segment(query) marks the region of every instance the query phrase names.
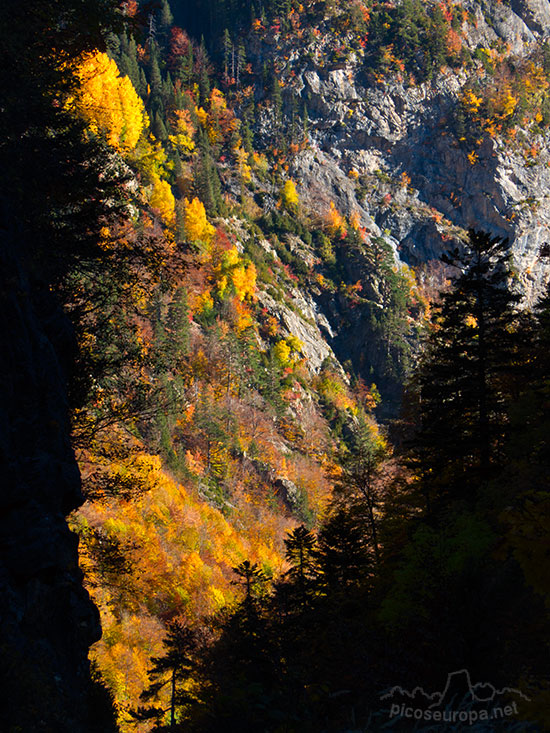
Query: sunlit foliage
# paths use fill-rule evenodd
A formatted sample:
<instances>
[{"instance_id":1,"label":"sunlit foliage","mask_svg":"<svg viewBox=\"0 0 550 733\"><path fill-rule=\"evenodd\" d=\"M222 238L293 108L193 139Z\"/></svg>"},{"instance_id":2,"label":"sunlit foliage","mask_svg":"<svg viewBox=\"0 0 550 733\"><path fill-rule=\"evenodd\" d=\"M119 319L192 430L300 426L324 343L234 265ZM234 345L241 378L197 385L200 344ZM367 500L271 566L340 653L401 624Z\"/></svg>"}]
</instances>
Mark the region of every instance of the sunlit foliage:
<instances>
[{"instance_id":1,"label":"sunlit foliage","mask_svg":"<svg viewBox=\"0 0 550 733\"><path fill-rule=\"evenodd\" d=\"M81 87L71 102L74 106L76 113L85 119L91 131L104 135L108 143L119 150L130 150L135 147L147 123L147 117L144 110L144 105L127 76L121 77L115 62L103 52L84 55L78 70Z\"/></svg>"}]
</instances>

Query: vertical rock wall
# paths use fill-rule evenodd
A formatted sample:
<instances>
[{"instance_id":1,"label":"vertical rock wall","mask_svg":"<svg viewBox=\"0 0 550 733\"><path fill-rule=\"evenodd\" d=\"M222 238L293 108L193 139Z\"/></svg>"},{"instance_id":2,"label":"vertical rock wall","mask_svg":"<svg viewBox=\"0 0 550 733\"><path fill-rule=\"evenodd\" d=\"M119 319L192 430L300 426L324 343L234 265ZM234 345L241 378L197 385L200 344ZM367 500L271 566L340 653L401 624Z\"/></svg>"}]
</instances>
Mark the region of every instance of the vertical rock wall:
<instances>
[{"instance_id":1,"label":"vertical rock wall","mask_svg":"<svg viewBox=\"0 0 550 733\"><path fill-rule=\"evenodd\" d=\"M78 566L77 537L68 530L65 515L82 502L79 473L69 439L68 410L65 382L60 356L69 347L71 330L63 314L48 293L40 297L31 287L23 271L17 254L23 248L14 225L7 224L5 215L0 225L0 622L0 688L3 702L0 706L0 730L7 732L64 731L93 731L87 653L89 645L100 637L99 615L83 587Z\"/></svg>"}]
</instances>

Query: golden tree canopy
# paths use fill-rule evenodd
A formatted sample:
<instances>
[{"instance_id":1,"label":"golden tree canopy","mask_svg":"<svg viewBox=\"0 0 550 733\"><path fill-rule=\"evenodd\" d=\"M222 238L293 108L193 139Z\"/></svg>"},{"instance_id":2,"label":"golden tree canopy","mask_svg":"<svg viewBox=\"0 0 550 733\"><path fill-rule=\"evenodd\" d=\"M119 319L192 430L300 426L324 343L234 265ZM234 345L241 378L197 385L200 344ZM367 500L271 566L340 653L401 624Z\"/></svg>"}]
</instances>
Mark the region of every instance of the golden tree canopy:
<instances>
[{"instance_id":1,"label":"golden tree canopy","mask_svg":"<svg viewBox=\"0 0 550 733\"><path fill-rule=\"evenodd\" d=\"M93 132L105 135L108 143L120 151L134 149L147 122L147 118L142 101L135 90L129 78L120 76L116 63L104 53L97 52L84 55L79 68L78 73L81 83L80 89L72 101L78 115L86 121Z\"/></svg>"},{"instance_id":2,"label":"golden tree canopy","mask_svg":"<svg viewBox=\"0 0 550 733\"><path fill-rule=\"evenodd\" d=\"M192 241L202 241L208 244L213 236L215 229L207 220L205 209L203 203L196 197L190 201L185 198L184 207L184 226L187 237Z\"/></svg>"}]
</instances>

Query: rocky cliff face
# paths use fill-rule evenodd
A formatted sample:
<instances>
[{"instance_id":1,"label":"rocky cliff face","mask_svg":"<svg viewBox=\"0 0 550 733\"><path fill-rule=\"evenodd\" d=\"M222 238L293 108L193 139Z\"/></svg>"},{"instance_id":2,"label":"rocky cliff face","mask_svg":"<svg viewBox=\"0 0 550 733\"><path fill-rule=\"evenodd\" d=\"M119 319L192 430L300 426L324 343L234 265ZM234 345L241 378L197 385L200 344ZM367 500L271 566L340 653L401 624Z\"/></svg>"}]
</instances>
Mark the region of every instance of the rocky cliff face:
<instances>
[{"instance_id":1,"label":"rocky cliff face","mask_svg":"<svg viewBox=\"0 0 550 733\"><path fill-rule=\"evenodd\" d=\"M547 137L535 164L527 167L521 153L508 148L497 140L485 140L477 150L478 160L472 166L466 153L447 132L448 121L455 108L461 79L449 73L432 85L408 89L399 84L388 84L384 90L360 90L361 101L355 104L351 116L345 109L353 97L344 96L341 113L333 122L332 129L314 133L316 148L302 152L295 163L295 173L312 205L323 201L321 191L328 193L342 210L355 210L361 215L362 223L375 233L395 242L401 259L415 266L438 257L445 248L444 239L456 234L452 227L485 229L495 235L509 238L522 287L530 303L541 293L549 279L550 271L540 253L549 240L550 206L546 192L550 184L549 150ZM326 87L350 94L346 86L336 87L338 76L327 72L328 82L321 84L317 72L309 74L310 89L319 88L319 96L311 96L325 107L317 113L325 122L328 109L337 110L339 104L330 104L331 96ZM365 180L367 191L354 184L344 171L357 171ZM404 173L410 178L410 185L398 185Z\"/></svg>"},{"instance_id":2,"label":"rocky cliff face","mask_svg":"<svg viewBox=\"0 0 550 733\"><path fill-rule=\"evenodd\" d=\"M306 3L305 29L283 34L276 25L259 37L252 34L248 50L258 71L273 62L282 91L284 120L295 119L296 110L307 109L307 141L293 157L287 174L296 182L302 208L324 221L331 207L359 221L365 246L350 253L335 235L332 242L339 267L336 292L304 286L298 296L289 292L291 310L265 296L261 304L277 318L284 332L299 334L312 371L318 371L324 359L350 360L356 374L379 385L389 417L396 409L406 366L403 362L403 341L415 342L414 325L398 334L399 347L380 323L388 308L372 253L377 246L392 254L397 270L403 262L414 268L421 283L429 279L434 293L446 277L438 265L442 253L467 237L468 228L485 230L510 242L516 286L530 307L545 290L550 280L550 134L548 125L535 126L534 109L517 116L513 138L507 134L511 125L489 126L486 119L463 119L466 90L490 89L493 82L521 97L522 64L544 66L545 42L550 33L550 3L546 0L518 0L510 3L468 0L452 8L462 8L460 25L452 24L462 49L461 61L452 66L444 66L429 79L418 83L398 59L384 75L372 70L371 27L360 43L347 22L338 23L341 6ZM257 117L256 140L277 148L277 110L268 100ZM312 271L316 261L305 242L287 239L286 247ZM341 293L356 281L361 283L361 297L351 304ZM389 47L388 56L399 56L399 48ZM478 118L490 113L482 106ZM515 72L520 83L509 82ZM273 206L278 192L270 192ZM387 3L390 10L401 4Z\"/></svg>"},{"instance_id":3,"label":"rocky cliff face","mask_svg":"<svg viewBox=\"0 0 550 733\"><path fill-rule=\"evenodd\" d=\"M493 234L509 238L520 285L529 304L543 291L550 277L550 266L542 254L549 246L550 203L547 192L550 182L550 137L548 132L537 132L537 154L527 160L524 150L495 135L480 134L473 157L453 132L461 91L471 79L472 71L445 69L432 80L418 85L398 80L395 75L376 84L366 75L363 59L353 51L345 59L330 64L328 50L343 41L327 32L299 49L281 48L283 82L308 106L310 146L297 155L291 173L299 183L300 193L309 206L320 211L327 208L331 199L342 212L356 211L367 230L388 240L403 261L416 265L438 258L449 240L470 227L487 230ZM504 49L502 54L519 58L529 56L550 35L550 3L546 0L519 0L510 4L491 2L466 2L463 8L470 14L462 26L463 43L472 54L478 49Z\"/></svg>"},{"instance_id":4,"label":"rocky cliff face","mask_svg":"<svg viewBox=\"0 0 550 733\"><path fill-rule=\"evenodd\" d=\"M2 470L0 501L0 632L2 705L0 711L0 728L4 731L68 731L75 732L95 730L90 705L89 670L87 652L89 645L100 637L99 615L82 586L77 553L77 538L67 527L65 516L82 502L79 473L69 441L65 379L61 354L70 352L71 331L66 319L47 293L41 295L31 287L14 253L23 249L15 227L3 230L0 245L0 329L2 345L0 349L0 447Z\"/></svg>"}]
</instances>

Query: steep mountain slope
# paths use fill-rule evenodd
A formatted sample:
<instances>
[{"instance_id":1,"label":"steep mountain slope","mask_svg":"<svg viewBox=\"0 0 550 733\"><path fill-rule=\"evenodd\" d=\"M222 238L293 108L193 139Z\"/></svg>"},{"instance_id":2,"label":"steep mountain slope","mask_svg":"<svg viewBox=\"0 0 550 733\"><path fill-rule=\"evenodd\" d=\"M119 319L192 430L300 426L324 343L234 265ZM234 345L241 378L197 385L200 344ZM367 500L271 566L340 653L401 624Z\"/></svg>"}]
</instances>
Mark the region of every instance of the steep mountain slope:
<instances>
[{"instance_id":1,"label":"steep mountain slope","mask_svg":"<svg viewBox=\"0 0 550 733\"><path fill-rule=\"evenodd\" d=\"M425 71L410 55L410 44L404 26L422 42L413 4L386 4L387 45L381 46L379 28L372 28L377 7L368 9L364 27L353 27L343 7L328 12L322 4L310 4L301 16L296 12L293 29L258 29L249 42L255 62L272 54L287 101L307 106L310 147L296 155L290 169L305 200L320 211L332 200L342 212L356 211L365 227L377 234L386 231L401 259L416 266L438 258L454 228L480 227L510 240L522 291L531 303L548 282L548 266L544 259L548 238L548 210L544 193L548 186L548 83L545 39L550 31L548 3L528 4L478 3L432 6L442 13L441 43L449 65L437 72L433 57L428 80ZM420 46L416 53L427 54Z\"/></svg>"},{"instance_id":2,"label":"steep mountain slope","mask_svg":"<svg viewBox=\"0 0 550 733\"><path fill-rule=\"evenodd\" d=\"M73 409L73 437L88 502L70 520L78 534L86 584L102 614L103 637L92 652L113 694L120 727L128 731L168 624L183 619L194 628L215 628L211 618L238 606L247 560L265 578L280 578L288 567L284 533L301 523L315 529L327 518L331 495L361 448L365 451L368 475L383 462L390 477L398 471L378 421L395 417L434 295L450 274L438 260L444 249L465 243L469 226L510 238L517 286L531 304L548 281L548 216L544 192L549 178L550 54L544 40L550 13L548 3L362 3L269 1L256 8L249 2L167 3L128 3L123 4L126 26L110 34L105 53L89 45L78 55L75 75L48 107L78 120L76 139L91 145L88 161L59 156L60 181L100 179L101 188L49 192L32 232L51 226L32 265L73 319L79 350L70 384ZM28 544L37 553L8 558L8 572L24 576L22 586L5 594L12 636L17 636L25 597L33 614L32 587L40 594L36 609L60 610L61 586L78 629L73 664L85 685L85 646L98 635L97 618L78 585L74 541L66 530L62 515L79 504L78 479L65 432L42 434L29 414L30 406L7 402L11 423L37 441L39 456L19 445L6 451L40 467L60 466L58 484L32 474L37 493L53 493L53 502L29 499L38 519ZM61 317L39 304L29 305L28 286L6 254L21 305L7 292L6 305L29 338L20 353L5 352L8 385L14 383L17 360L29 365L27 378L36 396L49 395L41 421L63 424L66 400L61 369L50 346L64 326ZM61 634L55 646L40 625L37 645L19 637L27 658L69 658L67 638ZM59 710L68 710L77 731L76 692L64 686L67 669L61 673ZM407 496L409 477L405 474L395 497L398 531L419 506L399 507L401 489ZM6 525L8 552L15 547L13 536L32 524L27 520ZM40 518L56 528L45 537L35 528ZM44 372L35 375L38 345L44 356ZM336 546L351 527L335 525ZM168 704L168 688L159 692L161 705ZM50 544L58 531L63 552ZM373 535L379 519L371 506Z\"/></svg>"},{"instance_id":3,"label":"steep mountain slope","mask_svg":"<svg viewBox=\"0 0 550 733\"><path fill-rule=\"evenodd\" d=\"M547 180L548 68L544 35L546 6L377 4L312 2L304 4L267 4L257 15L214 1L185 28L174 27L168 3L155 10L127 5L140 31L110 38L109 54L85 58L81 69L82 91L74 97L74 111L86 121L89 135L106 139L129 177L127 221L102 231L102 247L116 256L140 251L119 283L120 295L84 320L81 335L85 358L97 367L97 376L74 425L88 503L73 521L80 534L87 582L101 610L104 634L94 653L115 696L121 725L125 728L147 682L148 658L161 653L164 626L177 617L193 623L238 601L232 569L248 558L275 577L284 570L282 534L300 520L314 527L323 514L360 419L384 446L374 416L394 417L432 295L449 277L439 260L442 251L464 240L471 225L511 239L518 285L531 303L547 282L545 200L540 194ZM198 44L186 31L206 33L207 43ZM175 19L189 17L173 2ZM84 285L89 298L97 284Z\"/></svg>"}]
</instances>

